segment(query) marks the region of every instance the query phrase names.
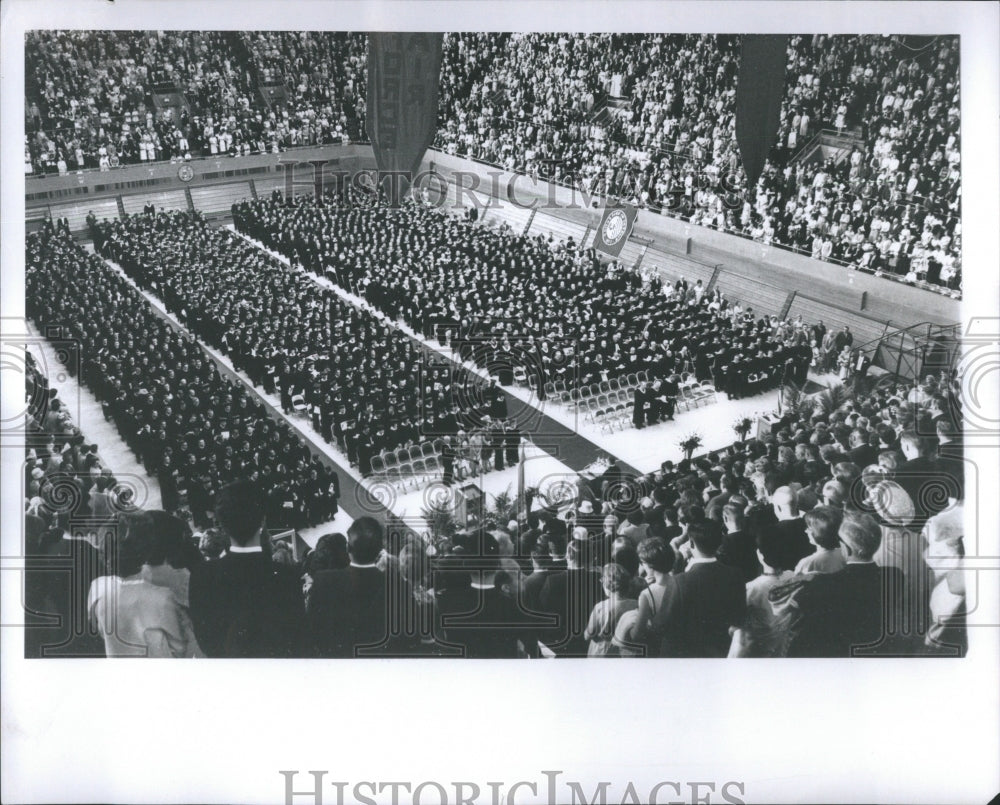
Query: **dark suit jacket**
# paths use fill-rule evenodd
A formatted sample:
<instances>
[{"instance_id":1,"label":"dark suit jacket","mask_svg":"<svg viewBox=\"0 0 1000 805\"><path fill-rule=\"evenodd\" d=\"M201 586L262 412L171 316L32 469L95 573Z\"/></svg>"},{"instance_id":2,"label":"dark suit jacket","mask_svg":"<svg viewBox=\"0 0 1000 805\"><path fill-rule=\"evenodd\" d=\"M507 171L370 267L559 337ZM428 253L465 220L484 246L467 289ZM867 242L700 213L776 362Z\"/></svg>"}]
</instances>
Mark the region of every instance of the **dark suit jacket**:
<instances>
[{"instance_id":1,"label":"dark suit jacket","mask_svg":"<svg viewBox=\"0 0 1000 805\"><path fill-rule=\"evenodd\" d=\"M255 658L306 656L304 636L305 614L301 583L298 572L290 567L274 564L262 553L228 553L219 559L197 565L191 573L189 595L191 617L198 643L208 657Z\"/></svg>"},{"instance_id":2,"label":"dark suit jacket","mask_svg":"<svg viewBox=\"0 0 1000 805\"><path fill-rule=\"evenodd\" d=\"M388 638L387 619L389 600L386 574L375 567L361 568L350 566L342 569L322 571L315 576L309 595L308 621L311 639L316 655L323 657L349 657L362 656L383 645Z\"/></svg>"},{"instance_id":3,"label":"dark suit jacket","mask_svg":"<svg viewBox=\"0 0 1000 805\"><path fill-rule=\"evenodd\" d=\"M718 554L718 560L723 563L736 568L740 571L745 582L753 579L760 575L762 569L756 555L756 540L754 535L746 531L738 531L724 535L722 546Z\"/></svg>"},{"instance_id":4,"label":"dark suit jacket","mask_svg":"<svg viewBox=\"0 0 1000 805\"><path fill-rule=\"evenodd\" d=\"M810 555L815 551L815 547L810 543L807 535L805 523L802 517L788 520L781 520L768 528L782 536L781 540L788 553L789 569L793 569L800 559Z\"/></svg>"},{"instance_id":5,"label":"dark suit jacket","mask_svg":"<svg viewBox=\"0 0 1000 805\"><path fill-rule=\"evenodd\" d=\"M559 656L587 656L589 645L584 635L593 607L605 597L599 574L589 569L574 568L548 573L540 595L540 602L543 610L556 616L558 620L557 625L546 632L540 639Z\"/></svg>"},{"instance_id":6,"label":"dark suit jacket","mask_svg":"<svg viewBox=\"0 0 1000 805\"><path fill-rule=\"evenodd\" d=\"M870 445L861 445L852 449L848 452L848 456L851 462L855 463L862 470L866 467L877 462L879 452L877 448Z\"/></svg>"},{"instance_id":7,"label":"dark suit jacket","mask_svg":"<svg viewBox=\"0 0 1000 805\"><path fill-rule=\"evenodd\" d=\"M794 595L798 621L793 626L788 656L803 657L854 657L854 649L866 646L876 646L882 642L888 625L895 623L902 610L903 573L896 567L881 567L873 563L850 563L842 571L831 574L817 574L791 581L802 586Z\"/></svg>"},{"instance_id":8,"label":"dark suit jacket","mask_svg":"<svg viewBox=\"0 0 1000 805\"><path fill-rule=\"evenodd\" d=\"M460 647L466 658L518 658L518 639L522 641L528 651L533 653L537 650L533 642L536 632L530 628L515 602L494 588L483 589L471 587L452 591L438 599L440 617L435 636L438 641Z\"/></svg>"},{"instance_id":9,"label":"dark suit jacket","mask_svg":"<svg viewBox=\"0 0 1000 805\"><path fill-rule=\"evenodd\" d=\"M721 562L698 562L674 578L674 583L668 590L663 601L663 643L660 656L685 657L726 657L731 643L729 626L740 627L744 618L746 606L745 583L740 571Z\"/></svg>"}]
</instances>

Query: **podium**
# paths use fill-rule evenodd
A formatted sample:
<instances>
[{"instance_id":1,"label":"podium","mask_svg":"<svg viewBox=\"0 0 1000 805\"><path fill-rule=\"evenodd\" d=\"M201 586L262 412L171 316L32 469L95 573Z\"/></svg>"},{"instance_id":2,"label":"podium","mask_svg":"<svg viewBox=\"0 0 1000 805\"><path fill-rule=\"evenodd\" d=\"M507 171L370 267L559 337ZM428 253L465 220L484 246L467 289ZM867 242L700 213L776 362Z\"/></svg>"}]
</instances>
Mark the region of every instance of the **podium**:
<instances>
[{"instance_id":1,"label":"podium","mask_svg":"<svg viewBox=\"0 0 1000 805\"><path fill-rule=\"evenodd\" d=\"M474 526L480 523L483 517L484 494L478 485L473 483L469 483L460 487L456 494L457 498L456 515L460 527Z\"/></svg>"}]
</instances>

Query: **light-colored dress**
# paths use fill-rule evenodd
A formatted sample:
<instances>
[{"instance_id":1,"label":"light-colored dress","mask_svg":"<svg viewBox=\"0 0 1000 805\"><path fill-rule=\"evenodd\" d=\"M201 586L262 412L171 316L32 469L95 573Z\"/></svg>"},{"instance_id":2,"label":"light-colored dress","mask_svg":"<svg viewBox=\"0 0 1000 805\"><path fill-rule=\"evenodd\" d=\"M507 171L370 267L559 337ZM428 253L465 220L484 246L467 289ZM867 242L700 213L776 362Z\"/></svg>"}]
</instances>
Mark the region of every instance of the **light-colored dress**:
<instances>
[{"instance_id":1,"label":"light-colored dress","mask_svg":"<svg viewBox=\"0 0 1000 805\"><path fill-rule=\"evenodd\" d=\"M588 656L619 656L618 648L613 641L619 621L625 613L638 609L638 603L636 599L622 598L615 596L597 603L592 610L584 636L589 641Z\"/></svg>"},{"instance_id":2,"label":"light-colored dress","mask_svg":"<svg viewBox=\"0 0 1000 805\"><path fill-rule=\"evenodd\" d=\"M114 576L102 576L92 582L88 598L88 613L104 637L107 657L193 657L200 653L189 620L170 589L152 583L138 574L124 579Z\"/></svg>"}]
</instances>

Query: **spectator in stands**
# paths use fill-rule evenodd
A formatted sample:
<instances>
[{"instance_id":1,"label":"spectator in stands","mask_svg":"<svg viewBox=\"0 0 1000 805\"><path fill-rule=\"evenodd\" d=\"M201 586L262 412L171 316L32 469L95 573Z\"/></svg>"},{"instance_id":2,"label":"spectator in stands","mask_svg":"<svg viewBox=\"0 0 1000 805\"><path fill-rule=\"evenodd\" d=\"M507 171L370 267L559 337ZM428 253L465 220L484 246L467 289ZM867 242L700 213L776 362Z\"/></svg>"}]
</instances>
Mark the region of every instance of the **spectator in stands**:
<instances>
[{"instance_id":1,"label":"spectator in stands","mask_svg":"<svg viewBox=\"0 0 1000 805\"><path fill-rule=\"evenodd\" d=\"M746 615L742 625L734 631L728 657L783 657L787 649L788 634L787 613L776 614L768 598L770 592L773 588L790 580L796 574L788 566L791 556L779 535L772 533L762 533L757 540L757 558L762 570L761 574L746 584Z\"/></svg>"},{"instance_id":2,"label":"spectator in stands","mask_svg":"<svg viewBox=\"0 0 1000 805\"><path fill-rule=\"evenodd\" d=\"M845 568L846 561L840 549L839 529L843 518L842 510L828 506L818 506L805 513L803 518L810 543L815 546L815 552L801 559L793 570L797 574L822 573L835 573Z\"/></svg>"},{"instance_id":3,"label":"spectator in stands","mask_svg":"<svg viewBox=\"0 0 1000 805\"><path fill-rule=\"evenodd\" d=\"M807 657L839 657L864 656L873 653L884 643L887 625L894 625L900 610L903 585L902 573L895 567L881 568L872 560L881 543L881 532L878 524L870 515L847 512L838 532L846 555L846 568L836 573L818 573L793 579L772 589L768 596L776 611L783 612L791 605L795 611L795 619L790 618L788 656Z\"/></svg>"},{"instance_id":4,"label":"spectator in stands","mask_svg":"<svg viewBox=\"0 0 1000 805\"><path fill-rule=\"evenodd\" d=\"M288 657L303 656L305 652L305 612L298 574L293 568L274 564L261 550L265 511L260 489L248 481L236 481L224 487L217 497L215 515L220 527L228 536L232 544L220 559L198 565L191 574L190 587L191 616L198 642L208 657Z\"/></svg>"},{"instance_id":5,"label":"spectator in stands","mask_svg":"<svg viewBox=\"0 0 1000 805\"><path fill-rule=\"evenodd\" d=\"M711 520L689 525L687 534L692 550L692 555L684 572L676 576L673 584L663 602L663 652L665 656L682 657L725 657L731 642L730 628L738 628L744 621L746 606L745 585L740 571L717 561L716 556L722 542L721 528Z\"/></svg>"},{"instance_id":6,"label":"spectator in stands","mask_svg":"<svg viewBox=\"0 0 1000 805\"><path fill-rule=\"evenodd\" d=\"M617 650L613 640L619 621L626 612L637 610L638 602L627 595L631 578L628 572L621 566L613 562L603 566L601 578L603 588L606 599L596 604L590 616L584 635L589 642L588 657L605 656L617 656Z\"/></svg>"},{"instance_id":7,"label":"spectator in stands","mask_svg":"<svg viewBox=\"0 0 1000 805\"><path fill-rule=\"evenodd\" d=\"M556 626L546 634L543 641L558 656L587 656L588 644L585 635L587 624L595 605L605 597L600 576L590 567L586 565L587 545L583 542L574 538L568 542L566 549L566 570L555 570L547 576L539 597L543 611L555 616L557 620Z\"/></svg>"},{"instance_id":8,"label":"spectator in stands","mask_svg":"<svg viewBox=\"0 0 1000 805\"><path fill-rule=\"evenodd\" d=\"M186 572L179 584L169 581L178 576L168 561L179 562L181 522L163 512L149 511L127 517L124 521L125 533L117 551L117 575L99 577L91 584L88 597L88 614L103 635L107 657L139 656L152 657L202 657L187 610Z\"/></svg>"}]
</instances>

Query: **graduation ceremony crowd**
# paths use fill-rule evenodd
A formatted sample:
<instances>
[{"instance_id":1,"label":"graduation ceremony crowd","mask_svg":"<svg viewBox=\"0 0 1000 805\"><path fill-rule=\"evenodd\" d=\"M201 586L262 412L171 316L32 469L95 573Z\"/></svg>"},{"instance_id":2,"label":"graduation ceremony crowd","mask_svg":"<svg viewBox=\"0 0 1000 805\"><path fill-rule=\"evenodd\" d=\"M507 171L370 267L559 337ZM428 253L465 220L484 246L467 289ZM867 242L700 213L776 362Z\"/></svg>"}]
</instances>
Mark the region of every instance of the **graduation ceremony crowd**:
<instances>
[{"instance_id":1,"label":"graduation ceremony crowd","mask_svg":"<svg viewBox=\"0 0 1000 805\"><path fill-rule=\"evenodd\" d=\"M674 386L685 372L736 397L751 395L778 384L786 376L802 385L813 357L810 330L765 317L728 300L717 290L707 294L700 280L692 285L682 278L670 286L655 274L648 277L615 262L604 267L592 249L581 252L572 244L496 231L416 202L397 209L386 206L349 207L302 197L288 203L277 194L270 199L242 202L232 207L235 228L309 270L359 294L392 320L401 320L426 338L435 338L509 385L516 366L535 379L543 394L546 382L559 381L572 389L645 371L650 382Z\"/></svg>"},{"instance_id":2,"label":"graduation ceremony crowd","mask_svg":"<svg viewBox=\"0 0 1000 805\"><path fill-rule=\"evenodd\" d=\"M636 478L625 476L615 462L595 481L578 478L575 496L558 505L529 497L517 518L493 530L473 529L421 536L362 516L343 534L327 534L297 562L286 544L270 542L265 528L271 516L260 484L245 478L224 484L213 497L213 525L195 541L185 520L161 510L137 510L61 412L57 394L28 389L39 404L32 422L37 437L27 465L36 495L26 516L29 557L25 599L32 613L64 613L61 630L28 620L26 651L56 655L199 657L329 657L402 656L504 658L632 657L813 657L959 655L965 652L964 476L956 397L947 373L912 386L890 384L850 398L833 410L799 405L776 423L771 434ZM66 585L43 560L70 556L74 584ZM81 487L73 502L42 488L67 482ZM90 523L92 533L69 533L80 522Z\"/></svg>"},{"instance_id":3,"label":"graduation ceremony crowd","mask_svg":"<svg viewBox=\"0 0 1000 805\"><path fill-rule=\"evenodd\" d=\"M39 571L28 586L37 612L66 611L78 627L54 651L161 656L456 656L489 657L656 656L829 656L964 652L965 642L960 414L951 378L928 375L918 386L881 386L828 409L799 405L773 426L773 433L639 478L625 477L615 463L594 483L580 479L571 506L528 501L520 516L498 529L419 535L363 516L344 534L328 534L298 562L284 544L270 545L266 530L324 521L336 511L336 478L286 425L271 418L240 382L224 379L195 340L168 325L114 268L76 244L63 221L28 237L28 314L41 327L57 321L62 337L79 344L80 373L141 463L160 478L165 510L139 512L52 401L36 424L44 434L30 463L26 501L40 558L70 554L86 600L71 600ZM361 361L343 380L392 365L348 344L374 337L376 355L395 343L404 357L411 348L381 320L345 305L294 270L227 230L210 228L195 214L150 212L112 223L91 221L96 248L164 301L195 334L225 351L263 387L272 381L288 401L313 372L335 390L333 353ZM60 509L45 468L70 478L75 509ZM28 649L52 651L51 633L40 626L29 635ZM72 533L81 512L93 515L84 534ZM191 511L177 508L181 488ZM187 516L201 533L196 545ZM363 381L355 393L379 387ZM779 330L806 329L792 321ZM247 288L272 289L251 297Z\"/></svg>"},{"instance_id":4,"label":"graduation ceremony crowd","mask_svg":"<svg viewBox=\"0 0 1000 805\"><path fill-rule=\"evenodd\" d=\"M188 160L196 156L274 153L297 146L344 142L364 131L364 35L335 32L100 31L31 31L26 37L27 99L25 106L25 172L40 175L165 160ZM158 108L151 97L161 86L182 93L186 103ZM263 89L276 83L286 88L288 94L263 97Z\"/></svg>"},{"instance_id":5,"label":"graduation ceremony crowd","mask_svg":"<svg viewBox=\"0 0 1000 805\"><path fill-rule=\"evenodd\" d=\"M521 436L502 387L526 379L543 397L550 382L572 390L644 373L632 410L637 429L671 417L679 382L707 381L733 399L806 379L808 368L849 376L856 363L850 330L760 315L716 290L601 260L575 243L494 230L420 203L351 205L340 197L285 199L278 194L233 205L234 231L210 225L199 212L162 211L86 223L96 254L77 243L67 221L46 221L26 239L26 312L39 333L66 346L61 363L96 399L140 465L159 482L161 509L143 504L136 484L105 464L40 368L29 363L26 465L26 656L571 658L576 657L831 657L965 654L963 423L953 376L927 371L914 385L857 383L849 398L789 406L768 433L639 477L626 476L615 461L596 481L579 476L572 500L553 503L531 489L515 517L495 527L413 530L362 515L343 533L328 533L302 555L271 533L327 524L339 511L340 481L328 458L312 449L286 418L299 412L365 476L385 452L433 443L446 483L517 462ZM890 37L791 37L781 139L753 198L736 203L722 183L734 160L735 75L740 41L728 36L465 34L446 36L437 146L451 152L622 196L654 210L852 266L960 290L958 40L942 36L908 59ZM204 155L265 153L301 145L345 141L364 129L365 37L342 33L102 32L30 33L25 171L39 174ZM853 135L854 149L840 161L792 162L790 158L820 129ZM163 84L180 90L188 103L176 116L155 114L150 92ZM398 324L453 350L454 363L409 337ZM592 115L610 97L626 100L598 122ZM144 294L156 297L181 326L159 313ZM276 396L283 419L258 394ZM220 368L206 346L232 362Z\"/></svg>"},{"instance_id":6,"label":"graduation ceremony crowd","mask_svg":"<svg viewBox=\"0 0 1000 805\"><path fill-rule=\"evenodd\" d=\"M863 270L958 293L961 287L961 179L958 40L948 36L912 45L895 36L790 36L779 139L754 194L746 191L735 142L735 107L740 38L732 35L465 33L445 35L436 147L514 170L620 197L690 221ZM215 154L275 153L290 147L364 139L365 35L333 32L31 32L25 51L33 78L26 105L26 171L42 174L128 163ZM841 156L806 160L790 159L823 129L852 137ZM156 82L175 84L189 102L178 115L156 112L147 97ZM608 97L625 99L598 122L594 114ZM277 84L286 91L265 101L265 91Z\"/></svg>"},{"instance_id":7,"label":"graduation ceremony crowd","mask_svg":"<svg viewBox=\"0 0 1000 805\"><path fill-rule=\"evenodd\" d=\"M280 396L282 409L290 414L299 396L320 436L344 449L350 462L367 475L374 455L432 439L465 440L486 426L493 438L499 422L507 422L506 400L497 386L428 354L404 334L372 314L354 306L229 230L209 226L196 212L154 212L113 221L93 222L92 231L98 253L119 265L141 287L155 293L191 332L231 358L236 369L244 371L253 385Z\"/></svg>"},{"instance_id":8,"label":"graduation ceremony crowd","mask_svg":"<svg viewBox=\"0 0 1000 805\"><path fill-rule=\"evenodd\" d=\"M460 92L443 92L437 147L513 170L625 198L650 209L862 270L959 292L961 283L959 47L955 37L939 37L915 47L889 36L790 36L779 138L755 192L748 194L739 164L735 132L736 86L740 48L739 36L529 33L525 34L459 34L454 64L477 64L471 88L463 69L450 76L447 48L442 85L460 87ZM853 135L842 158L791 160L822 129ZM595 100L610 96L628 101L607 119L595 120Z\"/></svg>"}]
</instances>

